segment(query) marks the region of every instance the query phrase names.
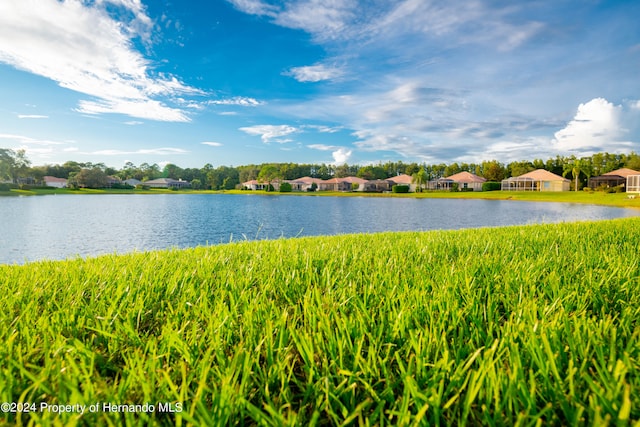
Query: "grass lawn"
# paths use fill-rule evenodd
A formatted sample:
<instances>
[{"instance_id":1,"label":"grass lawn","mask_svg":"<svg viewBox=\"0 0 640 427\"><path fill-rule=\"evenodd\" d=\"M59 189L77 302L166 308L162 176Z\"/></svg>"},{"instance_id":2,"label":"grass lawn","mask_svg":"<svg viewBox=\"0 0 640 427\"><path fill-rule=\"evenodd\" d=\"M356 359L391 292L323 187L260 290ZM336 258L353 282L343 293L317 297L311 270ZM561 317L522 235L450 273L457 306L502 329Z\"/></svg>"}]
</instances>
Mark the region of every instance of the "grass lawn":
<instances>
[{"instance_id":1,"label":"grass lawn","mask_svg":"<svg viewBox=\"0 0 640 427\"><path fill-rule=\"evenodd\" d=\"M640 414L640 217L619 220L444 231L367 234L275 240L11 266L0 264L0 401L13 402L24 411L0 413L0 424L61 425L383 425L638 425ZM51 405L76 405L76 412L54 412Z\"/></svg>"}]
</instances>

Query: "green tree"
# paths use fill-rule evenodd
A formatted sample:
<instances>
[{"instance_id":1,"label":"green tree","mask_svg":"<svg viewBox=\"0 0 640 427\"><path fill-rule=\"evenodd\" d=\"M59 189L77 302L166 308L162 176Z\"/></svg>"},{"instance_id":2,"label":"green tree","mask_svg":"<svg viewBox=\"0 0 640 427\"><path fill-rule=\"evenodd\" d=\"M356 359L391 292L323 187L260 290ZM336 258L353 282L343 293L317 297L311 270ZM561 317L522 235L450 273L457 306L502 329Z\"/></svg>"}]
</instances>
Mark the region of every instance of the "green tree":
<instances>
[{"instance_id":1,"label":"green tree","mask_svg":"<svg viewBox=\"0 0 640 427\"><path fill-rule=\"evenodd\" d=\"M580 174L582 170L582 163L580 159L576 159L573 155L566 164L565 162L565 166L563 174L566 177L570 172L575 181L574 188L575 192L579 190L579 186L578 179Z\"/></svg>"},{"instance_id":2,"label":"green tree","mask_svg":"<svg viewBox=\"0 0 640 427\"><path fill-rule=\"evenodd\" d=\"M108 181L106 173L98 167L95 167L90 169L84 168L80 170L77 174L73 175L73 180L78 187L93 188L103 188L107 186Z\"/></svg>"},{"instance_id":3,"label":"green tree","mask_svg":"<svg viewBox=\"0 0 640 427\"><path fill-rule=\"evenodd\" d=\"M417 185L416 186L416 190L417 192L421 192L423 191L423 187L426 183L428 180L427 174L424 168L425 167L421 167L418 172L414 173L412 176L412 182Z\"/></svg>"},{"instance_id":4,"label":"green tree","mask_svg":"<svg viewBox=\"0 0 640 427\"><path fill-rule=\"evenodd\" d=\"M25 150L19 150L15 151L11 149L0 148L0 179L8 179L15 183L17 183L18 178L24 176L28 169L31 163L27 157Z\"/></svg>"},{"instance_id":5,"label":"green tree","mask_svg":"<svg viewBox=\"0 0 640 427\"><path fill-rule=\"evenodd\" d=\"M496 160L489 161L483 161L481 168L482 172L482 176L488 181L493 182L500 182L505 178L506 170L502 164Z\"/></svg>"},{"instance_id":6,"label":"green tree","mask_svg":"<svg viewBox=\"0 0 640 427\"><path fill-rule=\"evenodd\" d=\"M279 178L280 174L279 168L272 164L268 164L261 167L258 177L258 180L270 184L266 187L268 192L272 186L272 182Z\"/></svg>"}]
</instances>

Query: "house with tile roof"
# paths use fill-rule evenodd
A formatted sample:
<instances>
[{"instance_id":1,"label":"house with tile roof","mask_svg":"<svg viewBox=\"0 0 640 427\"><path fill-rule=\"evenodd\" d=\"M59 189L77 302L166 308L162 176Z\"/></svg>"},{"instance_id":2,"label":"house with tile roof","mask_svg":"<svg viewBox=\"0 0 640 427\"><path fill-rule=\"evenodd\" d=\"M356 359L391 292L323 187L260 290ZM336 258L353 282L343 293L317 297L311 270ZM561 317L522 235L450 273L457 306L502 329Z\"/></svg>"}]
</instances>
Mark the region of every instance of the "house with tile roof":
<instances>
[{"instance_id":1,"label":"house with tile roof","mask_svg":"<svg viewBox=\"0 0 640 427\"><path fill-rule=\"evenodd\" d=\"M589 179L588 186L593 189L600 187L605 187L605 188L621 186L626 186L628 176L636 175L640 175L640 172L627 168L621 168Z\"/></svg>"},{"instance_id":2,"label":"house with tile roof","mask_svg":"<svg viewBox=\"0 0 640 427\"><path fill-rule=\"evenodd\" d=\"M392 185L405 185L409 187L409 191L411 192L415 192L416 190L416 185L413 181L413 179L410 175L404 174L400 174L398 175L387 179L393 183Z\"/></svg>"},{"instance_id":3,"label":"house with tile roof","mask_svg":"<svg viewBox=\"0 0 640 427\"><path fill-rule=\"evenodd\" d=\"M501 185L501 189L504 191L569 191L570 187L570 181L567 179L543 169L538 169L522 175L502 180Z\"/></svg>"},{"instance_id":4,"label":"house with tile roof","mask_svg":"<svg viewBox=\"0 0 640 427\"><path fill-rule=\"evenodd\" d=\"M457 184L460 191L482 191L482 186L486 179L469 172L464 171L445 178L453 183Z\"/></svg>"}]
</instances>

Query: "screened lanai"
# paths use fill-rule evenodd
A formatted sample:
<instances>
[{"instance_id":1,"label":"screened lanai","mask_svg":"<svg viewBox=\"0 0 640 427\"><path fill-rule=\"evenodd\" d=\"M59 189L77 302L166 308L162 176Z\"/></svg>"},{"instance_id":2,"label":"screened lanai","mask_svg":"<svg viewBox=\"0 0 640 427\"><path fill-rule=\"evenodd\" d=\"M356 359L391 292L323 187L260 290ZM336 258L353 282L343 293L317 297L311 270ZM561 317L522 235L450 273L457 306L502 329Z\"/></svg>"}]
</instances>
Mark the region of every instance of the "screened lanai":
<instances>
[{"instance_id":1,"label":"screened lanai","mask_svg":"<svg viewBox=\"0 0 640 427\"><path fill-rule=\"evenodd\" d=\"M569 191L570 181L567 179L542 169L539 169L516 177L509 178L502 181L501 189L504 191Z\"/></svg>"}]
</instances>

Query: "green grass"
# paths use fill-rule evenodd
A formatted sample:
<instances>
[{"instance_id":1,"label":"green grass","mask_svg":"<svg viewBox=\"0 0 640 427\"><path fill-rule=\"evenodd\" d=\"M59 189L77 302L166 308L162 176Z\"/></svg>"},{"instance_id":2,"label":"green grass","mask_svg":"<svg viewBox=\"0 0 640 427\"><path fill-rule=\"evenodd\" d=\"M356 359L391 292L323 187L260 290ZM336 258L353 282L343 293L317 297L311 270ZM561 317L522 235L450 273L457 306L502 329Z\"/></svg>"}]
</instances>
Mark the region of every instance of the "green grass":
<instances>
[{"instance_id":1,"label":"green grass","mask_svg":"<svg viewBox=\"0 0 640 427\"><path fill-rule=\"evenodd\" d=\"M0 423L43 425L453 425L638 425L640 408L640 218L619 220L470 230L352 235L241 243L208 247L0 267L0 401L60 404L134 404L183 403L182 413L92 413L81 415L48 413L0 414Z\"/></svg>"}]
</instances>

